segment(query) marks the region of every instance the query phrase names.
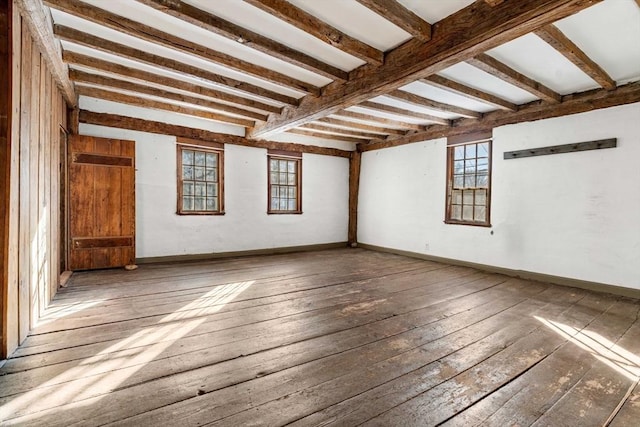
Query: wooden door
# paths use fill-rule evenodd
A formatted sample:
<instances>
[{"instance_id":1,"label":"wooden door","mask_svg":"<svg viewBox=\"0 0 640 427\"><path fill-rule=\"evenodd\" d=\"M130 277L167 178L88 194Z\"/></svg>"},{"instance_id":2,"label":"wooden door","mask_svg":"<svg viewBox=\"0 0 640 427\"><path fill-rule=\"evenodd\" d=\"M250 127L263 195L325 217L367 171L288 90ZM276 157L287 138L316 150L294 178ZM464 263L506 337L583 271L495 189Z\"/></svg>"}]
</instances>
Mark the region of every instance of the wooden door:
<instances>
[{"instance_id":1,"label":"wooden door","mask_svg":"<svg viewBox=\"0 0 640 427\"><path fill-rule=\"evenodd\" d=\"M68 186L69 196L69 270L93 269L125 266L135 262L135 142L131 141L99 138L79 135L74 135L69 138Z\"/></svg>"}]
</instances>

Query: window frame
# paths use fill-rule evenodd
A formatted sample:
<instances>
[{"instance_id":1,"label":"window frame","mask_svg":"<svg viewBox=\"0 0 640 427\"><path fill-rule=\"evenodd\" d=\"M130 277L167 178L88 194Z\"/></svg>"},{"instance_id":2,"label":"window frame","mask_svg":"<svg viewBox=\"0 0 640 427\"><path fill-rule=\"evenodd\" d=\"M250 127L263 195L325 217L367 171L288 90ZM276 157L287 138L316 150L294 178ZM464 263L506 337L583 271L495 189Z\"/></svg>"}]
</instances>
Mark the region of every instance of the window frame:
<instances>
[{"instance_id":1,"label":"window frame","mask_svg":"<svg viewBox=\"0 0 640 427\"><path fill-rule=\"evenodd\" d=\"M271 215L294 214L302 214L302 153L279 150L269 149L267 155L267 214ZM272 188L271 177L271 161L272 159L292 161L296 161L296 210L287 210L271 209ZM272 184L276 186L280 184Z\"/></svg>"},{"instance_id":2,"label":"window frame","mask_svg":"<svg viewBox=\"0 0 640 427\"><path fill-rule=\"evenodd\" d=\"M177 166L176 169L177 193L176 214L181 216L198 215L209 215L213 216L225 214L224 207L224 144L215 142L198 141L194 141L178 138L176 145ZM218 198L218 209L214 211L210 210L183 210L183 176L182 151L185 150L198 151L208 153L214 153L218 156L217 163L217 176Z\"/></svg>"},{"instance_id":3,"label":"window frame","mask_svg":"<svg viewBox=\"0 0 640 427\"><path fill-rule=\"evenodd\" d=\"M447 144L447 175L445 193L445 218L444 222L448 224L465 225L481 227L491 227L491 207L493 146L492 133L485 133L469 135L464 135L457 137L449 137ZM486 196L486 202L485 206L486 212L486 220L482 222L460 219L462 220L452 219L452 206L453 208L452 197L454 180L453 177L455 148L472 144L486 143L488 143L488 162ZM478 159L476 151L476 161Z\"/></svg>"}]
</instances>

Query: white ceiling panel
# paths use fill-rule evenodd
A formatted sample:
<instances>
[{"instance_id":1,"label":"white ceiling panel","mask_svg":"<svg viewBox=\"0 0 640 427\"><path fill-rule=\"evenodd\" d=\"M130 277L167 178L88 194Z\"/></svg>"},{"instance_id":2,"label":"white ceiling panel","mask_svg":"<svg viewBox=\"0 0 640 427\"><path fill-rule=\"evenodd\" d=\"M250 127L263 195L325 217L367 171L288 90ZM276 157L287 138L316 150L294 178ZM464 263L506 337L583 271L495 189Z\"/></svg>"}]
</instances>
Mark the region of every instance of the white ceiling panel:
<instances>
[{"instance_id":1,"label":"white ceiling panel","mask_svg":"<svg viewBox=\"0 0 640 427\"><path fill-rule=\"evenodd\" d=\"M640 80L640 8L634 0L605 0L577 14L562 20L556 23L557 27L610 75L619 84Z\"/></svg>"},{"instance_id":2,"label":"white ceiling panel","mask_svg":"<svg viewBox=\"0 0 640 427\"><path fill-rule=\"evenodd\" d=\"M537 36L533 34L528 34L486 52L486 53L519 72L563 95L598 88L599 85L561 54Z\"/></svg>"},{"instance_id":3,"label":"white ceiling panel","mask_svg":"<svg viewBox=\"0 0 640 427\"><path fill-rule=\"evenodd\" d=\"M404 109L423 113L447 119L453 119L460 118L460 116L456 114L437 111L426 108L420 107L414 104L404 102L394 99L389 98L384 96L379 96L372 99L372 101Z\"/></svg>"},{"instance_id":4,"label":"white ceiling panel","mask_svg":"<svg viewBox=\"0 0 640 427\"><path fill-rule=\"evenodd\" d=\"M474 0L397 0L406 7L411 10L426 21L432 24L439 21L461 9L465 8L474 2Z\"/></svg>"},{"instance_id":5,"label":"white ceiling panel","mask_svg":"<svg viewBox=\"0 0 640 427\"><path fill-rule=\"evenodd\" d=\"M414 82L401 88L403 90L417 95L426 98L451 105L460 107L480 112L486 112L496 110L496 107L488 104L482 103L464 96L454 93L426 84L419 82Z\"/></svg>"}]
</instances>

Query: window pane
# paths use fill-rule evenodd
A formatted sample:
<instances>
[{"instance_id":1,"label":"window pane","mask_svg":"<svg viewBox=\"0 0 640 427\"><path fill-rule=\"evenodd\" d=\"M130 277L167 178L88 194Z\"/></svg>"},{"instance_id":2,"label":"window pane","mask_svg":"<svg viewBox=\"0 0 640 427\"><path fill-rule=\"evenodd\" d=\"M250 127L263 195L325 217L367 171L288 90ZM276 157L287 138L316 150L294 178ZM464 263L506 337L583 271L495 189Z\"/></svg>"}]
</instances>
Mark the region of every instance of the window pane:
<instances>
[{"instance_id":1,"label":"window pane","mask_svg":"<svg viewBox=\"0 0 640 427\"><path fill-rule=\"evenodd\" d=\"M183 210L193 210L193 197L187 196L188 197L183 197Z\"/></svg>"},{"instance_id":2,"label":"window pane","mask_svg":"<svg viewBox=\"0 0 640 427\"><path fill-rule=\"evenodd\" d=\"M455 204L462 204L462 191L458 190L454 190L453 192L452 190L452 203Z\"/></svg>"},{"instance_id":3,"label":"window pane","mask_svg":"<svg viewBox=\"0 0 640 427\"><path fill-rule=\"evenodd\" d=\"M217 203L217 198L207 198L206 201L206 210L211 211L216 211L218 210Z\"/></svg>"},{"instance_id":4,"label":"window pane","mask_svg":"<svg viewBox=\"0 0 640 427\"><path fill-rule=\"evenodd\" d=\"M454 220L461 220L462 218L462 207L458 205L454 205L452 208L452 217L450 217Z\"/></svg>"},{"instance_id":5,"label":"window pane","mask_svg":"<svg viewBox=\"0 0 640 427\"><path fill-rule=\"evenodd\" d=\"M194 176L193 166L183 166L183 179L188 180L192 180Z\"/></svg>"},{"instance_id":6,"label":"window pane","mask_svg":"<svg viewBox=\"0 0 640 427\"><path fill-rule=\"evenodd\" d=\"M213 168L206 168L206 175L205 177L206 181L213 182L217 182L217 169Z\"/></svg>"},{"instance_id":7,"label":"window pane","mask_svg":"<svg viewBox=\"0 0 640 427\"><path fill-rule=\"evenodd\" d=\"M465 151L464 146L458 146L454 148L454 159L457 160L464 159L464 153Z\"/></svg>"},{"instance_id":8,"label":"window pane","mask_svg":"<svg viewBox=\"0 0 640 427\"><path fill-rule=\"evenodd\" d=\"M207 195L208 197L217 196L217 185L215 184L207 184Z\"/></svg>"},{"instance_id":9,"label":"window pane","mask_svg":"<svg viewBox=\"0 0 640 427\"><path fill-rule=\"evenodd\" d=\"M200 166L204 166L205 164L205 158L206 154L203 152L195 152L195 165Z\"/></svg>"},{"instance_id":10,"label":"window pane","mask_svg":"<svg viewBox=\"0 0 640 427\"><path fill-rule=\"evenodd\" d=\"M278 178L279 174L277 173L271 173L270 176L270 180L271 184L278 184L279 182Z\"/></svg>"},{"instance_id":11,"label":"window pane","mask_svg":"<svg viewBox=\"0 0 640 427\"><path fill-rule=\"evenodd\" d=\"M465 163L465 173L475 173L476 169L476 161L475 159L473 160L466 160Z\"/></svg>"},{"instance_id":12,"label":"window pane","mask_svg":"<svg viewBox=\"0 0 640 427\"><path fill-rule=\"evenodd\" d=\"M296 188L294 187L289 187L288 190L288 197L291 198L296 198Z\"/></svg>"},{"instance_id":13,"label":"window pane","mask_svg":"<svg viewBox=\"0 0 640 427\"><path fill-rule=\"evenodd\" d=\"M279 187L275 185L272 185L271 188L271 196L276 198L279 197Z\"/></svg>"},{"instance_id":14,"label":"window pane","mask_svg":"<svg viewBox=\"0 0 640 427\"><path fill-rule=\"evenodd\" d=\"M280 183L284 184L287 183L287 175L288 174L280 172L279 177Z\"/></svg>"},{"instance_id":15,"label":"window pane","mask_svg":"<svg viewBox=\"0 0 640 427\"><path fill-rule=\"evenodd\" d=\"M279 169L281 172L285 172L287 169L287 161L285 160L279 160Z\"/></svg>"},{"instance_id":16,"label":"window pane","mask_svg":"<svg viewBox=\"0 0 640 427\"><path fill-rule=\"evenodd\" d=\"M488 175L486 174L479 174L477 177L478 182L477 185L478 187L482 187L487 188L488 186Z\"/></svg>"},{"instance_id":17,"label":"window pane","mask_svg":"<svg viewBox=\"0 0 640 427\"><path fill-rule=\"evenodd\" d=\"M464 180L465 181L464 188L471 188L475 187L475 175L465 175Z\"/></svg>"},{"instance_id":18,"label":"window pane","mask_svg":"<svg viewBox=\"0 0 640 427\"><path fill-rule=\"evenodd\" d=\"M291 173L295 173L296 171L296 161L289 161L288 164L288 172Z\"/></svg>"},{"instance_id":19,"label":"window pane","mask_svg":"<svg viewBox=\"0 0 640 427\"><path fill-rule=\"evenodd\" d=\"M203 167L195 167L194 170L194 179L197 180L204 180L205 176L205 168Z\"/></svg>"},{"instance_id":20,"label":"window pane","mask_svg":"<svg viewBox=\"0 0 640 427\"><path fill-rule=\"evenodd\" d=\"M201 197L195 197L194 200L194 210L198 211L202 211L205 210L205 198Z\"/></svg>"},{"instance_id":21,"label":"window pane","mask_svg":"<svg viewBox=\"0 0 640 427\"><path fill-rule=\"evenodd\" d=\"M193 165L194 161L194 152L189 150L182 150L182 161L183 165Z\"/></svg>"},{"instance_id":22,"label":"window pane","mask_svg":"<svg viewBox=\"0 0 640 427\"><path fill-rule=\"evenodd\" d=\"M486 142L478 144L478 150L477 157L488 157L488 142Z\"/></svg>"},{"instance_id":23,"label":"window pane","mask_svg":"<svg viewBox=\"0 0 640 427\"><path fill-rule=\"evenodd\" d=\"M474 191L472 190L467 190L463 191L463 204L466 205L473 205L473 201Z\"/></svg>"},{"instance_id":24,"label":"window pane","mask_svg":"<svg viewBox=\"0 0 640 427\"><path fill-rule=\"evenodd\" d=\"M460 174L464 173L464 161L455 161L454 164L454 174Z\"/></svg>"},{"instance_id":25,"label":"window pane","mask_svg":"<svg viewBox=\"0 0 640 427\"><path fill-rule=\"evenodd\" d=\"M465 146L465 150L466 156L467 159L476 157L476 144L470 144Z\"/></svg>"},{"instance_id":26,"label":"window pane","mask_svg":"<svg viewBox=\"0 0 640 427\"><path fill-rule=\"evenodd\" d=\"M276 160L270 160L270 170L273 171L277 172L278 170L278 161Z\"/></svg>"},{"instance_id":27,"label":"window pane","mask_svg":"<svg viewBox=\"0 0 640 427\"><path fill-rule=\"evenodd\" d=\"M277 198L272 198L271 201L271 209L274 210L278 210L279 203L279 199Z\"/></svg>"},{"instance_id":28,"label":"window pane","mask_svg":"<svg viewBox=\"0 0 640 427\"><path fill-rule=\"evenodd\" d=\"M295 199L288 199L288 210L296 211L296 206Z\"/></svg>"},{"instance_id":29,"label":"window pane","mask_svg":"<svg viewBox=\"0 0 640 427\"><path fill-rule=\"evenodd\" d=\"M454 176L454 180L453 187L456 188L463 188L464 184L464 176L462 175L458 175L460 176Z\"/></svg>"},{"instance_id":30,"label":"window pane","mask_svg":"<svg viewBox=\"0 0 640 427\"><path fill-rule=\"evenodd\" d=\"M193 195L194 193L194 186L192 182L186 182L184 183L183 184L183 195Z\"/></svg>"},{"instance_id":31,"label":"window pane","mask_svg":"<svg viewBox=\"0 0 640 427\"><path fill-rule=\"evenodd\" d=\"M211 153L207 153L206 156L206 166L209 167L213 167L217 166L217 154Z\"/></svg>"},{"instance_id":32,"label":"window pane","mask_svg":"<svg viewBox=\"0 0 640 427\"><path fill-rule=\"evenodd\" d=\"M475 198L475 204L478 205L486 205L486 190L474 190L476 191Z\"/></svg>"},{"instance_id":33,"label":"window pane","mask_svg":"<svg viewBox=\"0 0 640 427\"><path fill-rule=\"evenodd\" d=\"M484 158L486 159L478 159L477 162L477 170L480 171L488 171L488 158Z\"/></svg>"},{"instance_id":34,"label":"window pane","mask_svg":"<svg viewBox=\"0 0 640 427\"><path fill-rule=\"evenodd\" d=\"M472 221L473 219L473 206L465 206L467 205L463 206L462 219L466 221Z\"/></svg>"},{"instance_id":35,"label":"window pane","mask_svg":"<svg viewBox=\"0 0 640 427\"><path fill-rule=\"evenodd\" d=\"M280 191L280 197L282 197L286 198L288 193L288 187L286 186L281 186L279 187Z\"/></svg>"},{"instance_id":36,"label":"window pane","mask_svg":"<svg viewBox=\"0 0 640 427\"><path fill-rule=\"evenodd\" d=\"M285 199L280 199L279 204L279 209L282 210L286 210L287 208L287 200Z\"/></svg>"},{"instance_id":37,"label":"window pane","mask_svg":"<svg viewBox=\"0 0 640 427\"><path fill-rule=\"evenodd\" d=\"M486 220L486 208L483 206L476 206L474 209L474 220L480 222L485 222Z\"/></svg>"},{"instance_id":38,"label":"window pane","mask_svg":"<svg viewBox=\"0 0 640 427\"><path fill-rule=\"evenodd\" d=\"M288 185L295 185L296 183L296 175L294 174L288 174Z\"/></svg>"},{"instance_id":39,"label":"window pane","mask_svg":"<svg viewBox=\"0 0 640 427\"><path fill-rule=\"evenodd\" d=\"M206 184L201 182L196 182L195 185L195 195L198 196L204 196L206 192Z\"/></svg>"}]
</instances>

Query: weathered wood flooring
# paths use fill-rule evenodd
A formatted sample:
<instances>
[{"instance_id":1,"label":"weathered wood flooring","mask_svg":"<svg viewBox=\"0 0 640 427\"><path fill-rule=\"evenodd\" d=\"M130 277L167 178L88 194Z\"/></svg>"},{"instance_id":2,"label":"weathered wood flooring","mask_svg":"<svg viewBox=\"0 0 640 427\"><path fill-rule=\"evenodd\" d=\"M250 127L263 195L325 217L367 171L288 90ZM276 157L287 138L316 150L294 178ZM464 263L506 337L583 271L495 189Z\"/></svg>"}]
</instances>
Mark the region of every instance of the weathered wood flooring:
<instances>
[{"instance_id":1,"label":"weathered wood flooring","mask_svg":"<svg viewBox=\"0 0 640 427\"><path fill-rule=\"evenodd\" d=\"M358 249L344 249L296 254L145 266L133 272L118 270L78 273L72 277L69 287L60 291L42 323L0 370L0 420L3 425L83 426L98 425L165 426L217 425L224 426L269 425L488 426L638 426L640 421L640 301L507 277L475 270Z\"/></svg>"}]
</instances>

